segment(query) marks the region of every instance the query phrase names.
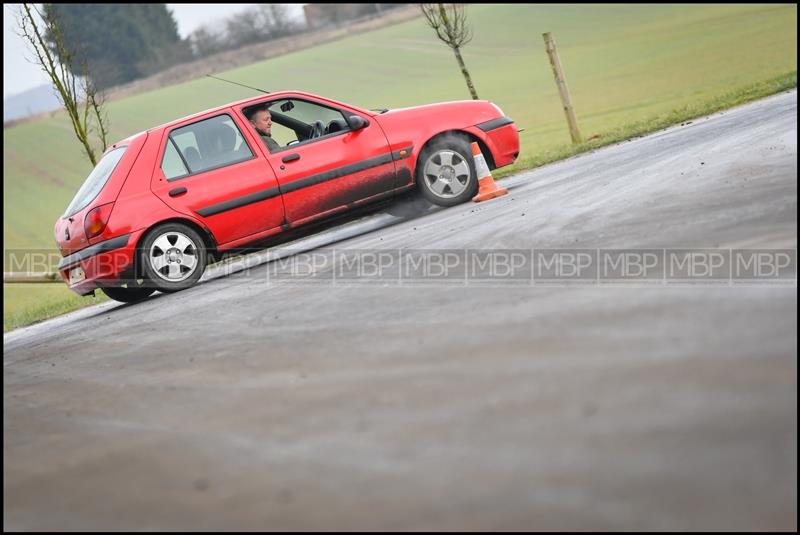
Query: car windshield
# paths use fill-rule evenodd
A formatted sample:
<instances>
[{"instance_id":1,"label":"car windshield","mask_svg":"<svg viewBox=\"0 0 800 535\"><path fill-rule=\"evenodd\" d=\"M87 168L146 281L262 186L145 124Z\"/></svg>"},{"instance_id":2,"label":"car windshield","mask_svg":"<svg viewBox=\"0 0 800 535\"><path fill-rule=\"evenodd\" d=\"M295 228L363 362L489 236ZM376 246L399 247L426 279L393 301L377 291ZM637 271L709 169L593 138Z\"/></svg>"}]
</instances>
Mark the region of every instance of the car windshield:
<instances>
[{"instance_id":1,"label":"car windshield","mask_svg":"<svg viewBox=\"0 0 800 535\"><path fill-rule=\"evenodd\" d=\"M313 103L297 99L278 100L268 106L272 113L280 113L287 117L298 120L307 125L320 121L326 125L331 121L343 118L342 114L337 110ZM285 105L291 104L290 108ZM289 108L284 111L284 107Z\"/></svg>"},{"instance_id":2,"label":"car windshield","mask_svg":"<svg viewBox=\"0 0 800 535\"><path fill-rule=\"evenodd\" d=\"M70 217L84 208L99 194L121 159L127 147L120 147L107 153L100 161L85 181L67 208L63 217Z\"/></svg>"}]
</instances>

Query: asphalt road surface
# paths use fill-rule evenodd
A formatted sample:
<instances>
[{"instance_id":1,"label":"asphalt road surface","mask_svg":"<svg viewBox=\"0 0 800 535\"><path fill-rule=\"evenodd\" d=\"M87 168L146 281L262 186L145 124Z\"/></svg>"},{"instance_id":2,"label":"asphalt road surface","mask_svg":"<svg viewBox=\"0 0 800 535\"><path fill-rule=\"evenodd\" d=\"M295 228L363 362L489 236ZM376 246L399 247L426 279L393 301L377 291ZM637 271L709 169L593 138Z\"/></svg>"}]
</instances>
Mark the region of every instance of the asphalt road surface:
<instances>
[{"instance_id":1,"label":"asphalt road surface","mask_svg":"<svg viewBox=\"0 0 800 535\"><path fill-rule=\"evenodd\" d=\"M789 249L797 248L797 95L794 91L503 180L511 194L489 202L439 210L413 199L248 258L250 269L222 277L215 266L194 289L132 305L107 304L4 335L4 528L13 530L424 529L797 529L797 277L765 284L714 283L605 285L598 282L512 285L446 281L373 284L324 280L294 281L268 260L302 251L422 249L652 248Z\"/></svg>"}]
</instances>

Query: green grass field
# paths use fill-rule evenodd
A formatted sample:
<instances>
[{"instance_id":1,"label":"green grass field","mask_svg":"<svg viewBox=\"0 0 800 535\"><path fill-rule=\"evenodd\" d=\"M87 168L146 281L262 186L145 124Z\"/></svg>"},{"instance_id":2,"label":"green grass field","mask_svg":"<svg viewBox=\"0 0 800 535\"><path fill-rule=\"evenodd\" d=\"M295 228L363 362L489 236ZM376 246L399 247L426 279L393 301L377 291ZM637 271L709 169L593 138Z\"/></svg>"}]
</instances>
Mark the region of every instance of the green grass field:
<instances>
[{"instance_id":1,"label":"green grass field","mask_svg":"<svg viewBox=\"0 0 800 535\"><path fill-rule=\"evenodd\" d=\"M476 37L463 51L480 98L494 101L525 130L521 135L522 154L512 170L535 165L574 153L541 36L546 30L554 33L583 136L600 135L594 146L706 111L736 104L796 84L796 5L683 5L552 5L470 5L469 16ZM270 90L301 89L369 108L396 107L470 98L451 51L438 41L423 20L419 19L225 72L220 76ZM53 248L52 226L91 168L82 157L65 115L4 130L4 248ZM252 91L206 78L111 102L108 106L114 140L199 110L255 95ZM60 285L33 291L30 286L4 285L4 328L30 321L29 309L45 300L56 308L72 294Z\"/></svg>"}]
</instances>

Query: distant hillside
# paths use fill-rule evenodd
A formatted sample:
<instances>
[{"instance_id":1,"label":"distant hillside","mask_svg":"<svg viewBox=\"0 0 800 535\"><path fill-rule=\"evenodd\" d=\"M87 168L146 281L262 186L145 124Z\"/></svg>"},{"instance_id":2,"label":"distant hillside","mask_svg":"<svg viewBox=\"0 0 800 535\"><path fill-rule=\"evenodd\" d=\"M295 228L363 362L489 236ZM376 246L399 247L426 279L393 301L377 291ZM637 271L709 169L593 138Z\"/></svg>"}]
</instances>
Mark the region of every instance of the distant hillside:
<instances>
[{"instance_id":1,"label":"distant hillside","mask_svg":"<svg viewBox=\"0 0 800 535\"><path fill-rule=\"evenodd\" d=\"M4 112L3 121L5 122L22 118L40 113L54 111L62 105L55 95L50 85L42 85L4 99Z\"/></svg>"}]
</instances>

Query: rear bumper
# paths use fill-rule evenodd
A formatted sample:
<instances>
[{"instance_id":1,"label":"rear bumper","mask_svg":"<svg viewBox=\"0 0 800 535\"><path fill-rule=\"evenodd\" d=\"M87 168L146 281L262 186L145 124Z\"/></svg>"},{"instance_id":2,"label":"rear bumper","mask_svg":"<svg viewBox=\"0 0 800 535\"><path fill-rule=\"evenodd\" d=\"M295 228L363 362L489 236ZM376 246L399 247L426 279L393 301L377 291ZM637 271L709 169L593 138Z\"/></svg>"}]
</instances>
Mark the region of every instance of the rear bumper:
<instances>
[{"instance_id":1,"label":"rear bumper","mask_svg":"<svg viewBox=\"0 0 800 535\"><path fill-rule=\"evenodd\" d=\"M467 129L471 133L483 141L487 147L491 152L496 168L512 164L518 157L520 150L519 136L516 125L509 117L502 117L479 124Z\"/></svg>"},{"instance_id":2,"label":"rear bumper","mask_svg":"<svg viewBox=\"0 0 800 535\"><path fill-rule=\"evenodd\" d=\"M85 295L90 293L101 286L119 283L124 274L131 272L134 264L136 244L143 231L138 231L101 242L63 258L58 266L59 273L70 289L79 295ZM79 266L85 275L84 279L70 285L70 272Z\"/></svg>"}]
</instances>

